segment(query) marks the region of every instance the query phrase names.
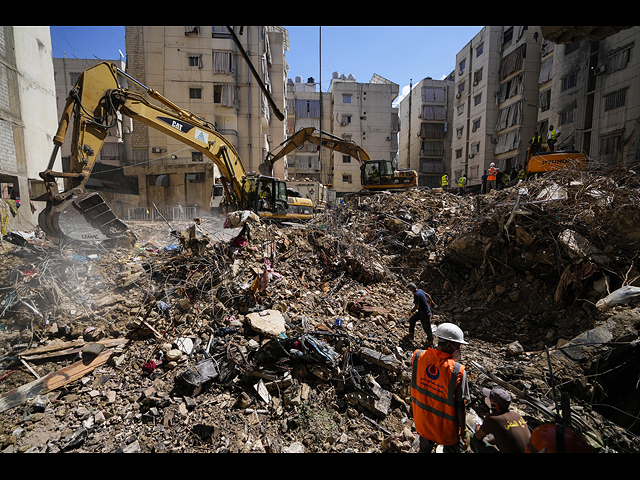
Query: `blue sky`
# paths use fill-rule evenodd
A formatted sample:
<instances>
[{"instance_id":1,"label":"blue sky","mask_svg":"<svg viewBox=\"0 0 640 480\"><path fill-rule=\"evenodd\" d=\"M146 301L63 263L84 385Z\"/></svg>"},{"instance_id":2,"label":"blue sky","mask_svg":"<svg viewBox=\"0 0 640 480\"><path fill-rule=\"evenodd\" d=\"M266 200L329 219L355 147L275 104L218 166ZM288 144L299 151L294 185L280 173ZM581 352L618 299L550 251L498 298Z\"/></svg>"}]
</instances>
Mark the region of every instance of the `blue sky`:
<instances>
[{"instance_id":1,"label":"blue sky","mask_svg":"<svg viewBox=\"0 0 640 480\"><path fill-rule=\"evenodd\" d=\"M368 83L373 75L377 74L399 85L401 92L400 97L407 93L410 80L415 84L427 76L440 80L455 68L455 56L483 27L477 26L285 26L289 33L290 50L285 54L290 68L289 78L302 77L304 82L311 76L317 81L321 78L321 91L328 91L333 72L347 75L352 74L358 82ZM124 38L125 26L51 26L53 56L57 58L65 56L69 58L98 58L108 60L118 59L121 52L126 55ZM322 63L319 58L320 48L322 52Z\"/></svg>"}]
</instances>

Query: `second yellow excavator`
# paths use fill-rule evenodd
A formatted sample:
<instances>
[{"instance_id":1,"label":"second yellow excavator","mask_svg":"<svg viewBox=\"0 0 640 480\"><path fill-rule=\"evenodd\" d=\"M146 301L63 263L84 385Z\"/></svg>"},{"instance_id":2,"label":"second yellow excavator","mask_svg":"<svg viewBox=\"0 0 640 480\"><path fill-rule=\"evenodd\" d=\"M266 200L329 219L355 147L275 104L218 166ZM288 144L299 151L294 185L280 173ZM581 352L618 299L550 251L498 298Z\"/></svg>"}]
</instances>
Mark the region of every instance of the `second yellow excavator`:
<instances>
[{"instance_id":1,"label":"second yellow excavator","mask_svg":"<svg viewBox=\"0 0 640 480\"><path fill-rule=\"evenodd\" d=\"M49 237L90 241L100 241L124 236L128 228L113 212L97 192L88 192L85 187L109 130L114 124L118 113L128 116L183 142L201 152L219 168L226 197L232 209L251 210L261 217L282 220L312 219L313 204L308 199L303 213L292 213L288 204L286 182L275 177L247 173L235 148L212 124L192 113L181 108L155 91L145 86L109 62L103 62L84 71L69 94L54 140L54 148L47 170L40 173L47 190L47 205L39 217L39 225ZM52 167L73 115L73 131L69 172L54 172ZM118 74L122 74L144 88L149 96L163 104L166 108L154 105L141 93L119 87ZM65 191L59 192L57 178L66 178L69 184Z\"/></svg>"},{"instance_id":2,"label":"second yellow excavator","mask_svg":"<svg viewBox=\"0 0 640 480\"><path fill-rule=\"evenodd\" d=\"M351 140L347 140L321 130L316 130L314 126L300 129L268 154L266 159L260 167L261 173L271 175L273 164L284 156L308 142L352 157L360 161L361 177L361 183L363 191L383 191L406 190L417 186L417 172L409 169L395 169L391 160L372 160L364 149Z\"/></svg>"}]
</instances>

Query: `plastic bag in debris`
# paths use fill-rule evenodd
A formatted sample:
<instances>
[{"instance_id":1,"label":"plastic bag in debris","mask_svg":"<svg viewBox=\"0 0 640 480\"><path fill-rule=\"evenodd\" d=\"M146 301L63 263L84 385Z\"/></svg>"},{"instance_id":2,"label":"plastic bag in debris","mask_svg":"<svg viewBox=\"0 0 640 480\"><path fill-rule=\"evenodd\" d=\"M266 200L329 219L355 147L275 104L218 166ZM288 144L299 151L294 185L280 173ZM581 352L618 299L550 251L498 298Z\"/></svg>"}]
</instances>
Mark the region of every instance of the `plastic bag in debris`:
<instances>
[{"instance_id":1,"label":"plastic bag in debris","mask_svg":"<svg viewBox=\"0 0 640 480\"><path fill-rule=\"evenodd\" d=\"M259 216L253 212L249 211L236 211L228 214L224 224L224 228L234 228L242 226L249 220L255 222L259 222Z\"/></svg>"},{"instance_id":2,"label":"plastic bag in debris","mask_svg":"<svg viewBox=\"0 0 640 480\"><path fill-rule=\"evenodd\" d=\"M615 305L622 304L626 304L635 299L640 297L640 287L626 286L618 289L596 303L596 307L601 310L606 310Z\"/></svg>"},{"instance_id":3,"label":"plastic bag in debris","mask_svg":"<svg viewBox=\"0 0 640 480\"><path fill-rule=\"evenodd\" d=\"M309 335L300 335L302 336L292 338L276 339L271 340L262 346L256 353L255 359L257 364L269 364L274 363L279 359L286 356L308 363L326 363L336 366L339 361L338 355L331 346Z\"/></svg>"}]
</instances>

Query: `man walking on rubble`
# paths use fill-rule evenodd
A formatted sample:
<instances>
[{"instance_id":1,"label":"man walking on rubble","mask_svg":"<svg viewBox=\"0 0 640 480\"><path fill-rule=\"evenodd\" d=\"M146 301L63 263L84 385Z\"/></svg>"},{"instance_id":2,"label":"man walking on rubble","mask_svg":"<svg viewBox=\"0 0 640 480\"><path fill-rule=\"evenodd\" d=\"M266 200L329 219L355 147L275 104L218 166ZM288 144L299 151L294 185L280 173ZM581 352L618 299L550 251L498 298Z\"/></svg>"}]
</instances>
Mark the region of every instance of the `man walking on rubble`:
<instances>
[{"instance_id":1,"label":"man walking on rubble","mask_svg":"<svg viewBox=\"0 0 640 480\"><path fill-rule=\"evenodd\" d=\"M433 344L433 333L431 327L431 310L430 306L435 304L434 303L430 296L422 290L417 288L414 283L408 283L407 288L413 293L414 305L410 313L412 314L409 319L409 332L407 337L410 341L414 340L416 322L417 323L419 320L428 339L427 342L428 346Z\"/></svg>"},{"instance_id":2,"label":"man walking on rubble","mask_svg":"<svg viewBox=\"0 0 640 480\"><path fill-rule=\"evenodd\" d=\"M461 345L466 343L462 330L454 324L443 322L434 333L438 340L437 348L429 348L425 350L417 350L413 353L411 383L411 412L419 437L421 453L431 453L436 444L443 445L443 453L462 453L466 448L466 402L470 401L469 389L465 365L459 364Z\"/></svg>"},{"instance_id":3,"label":"man walking on rubble","mask_svg":"<svg viewBox=\"0 0 640 480\"><path fill-rule=\"evenodd\" d=\"M483 387L483 392L485 396L485 402L490 406L490 413L484 419L482 425L476 425L475 434L470 437L470 447L474 453L524 453L531 437L531 433L525 421L520 414L510 409L511 397L505 390L498 388L489 389ZM490 434L493 438L489 440Z\"/></svg>"}]
</instances>

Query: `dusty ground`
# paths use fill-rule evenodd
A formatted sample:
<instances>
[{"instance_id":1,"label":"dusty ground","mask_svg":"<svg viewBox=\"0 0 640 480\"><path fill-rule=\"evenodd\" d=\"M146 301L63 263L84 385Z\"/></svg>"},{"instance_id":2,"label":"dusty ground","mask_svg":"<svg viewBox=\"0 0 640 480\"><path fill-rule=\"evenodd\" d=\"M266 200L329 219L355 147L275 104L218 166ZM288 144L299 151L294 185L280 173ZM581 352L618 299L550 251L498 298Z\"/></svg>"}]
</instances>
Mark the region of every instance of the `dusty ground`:
<instances>
[{"instance_id":1,"label":"dusty ground","mask_svg":"<svg viewBox=\"0 0 640 480\"><path fill-rule=\"evenodd\" d=\"M598 452L640 452L635 418L639 401L634 386L639 370L635 345L640 314L633 301L605 309L596 308L597 301L624 284L632 285L637 272L634 230L611 223L616 211L626 208L629 217L638 213L637 188L617 179L610 201L603 206L586 196L589 184L604 188L600 176L570 190L569 201L535 203L543 183L530 183L526 195L513 188L479 197L427 191L369 196L320 216L307 226L251 224L246 244L234 246L229 241L241 232L240 228L221 230L219 217L204 217L194 241L184 234L194 222L170 226L183 234L182 243L165 223L129 225L138 238L135 245L104 246L52 245L43 240L31 248L8 246L0 264L3 293L0 363L0 396L88 357L78 353L22 362L26 351L77 340L87 343L122 338L128 343L115 347L109 361L78 379L0 413L0 449L9 452L252 452L412 452L418 447L409 408L409 370L411 354L426 338L418 326L415 343L406 341L407 315L413 304L405 283L413 280L436 300L432 323L453 322L461 326L470 343L463 353L473 396L470 408L479 415L486 413L481 392L482 387L505 381L531 428L549 419L543 409L553 410L560 391L570 394L574 427L588 437ZM580 256L562 243L562 233L571 226L611 259ZM219 376L199 387L183 382L183 374L207 358L205 351L215 360ZM278 311L284 320L286 333L273 336L251 323L252 313ZM379 365L366 354L371 351L394 360L392 365ZM309 347L300 358L290 351L295 340ZM181 338L193 341L194 349L176 353ZM620 383L618 374L633 379Z\"/></svg>"}]
</instances>

